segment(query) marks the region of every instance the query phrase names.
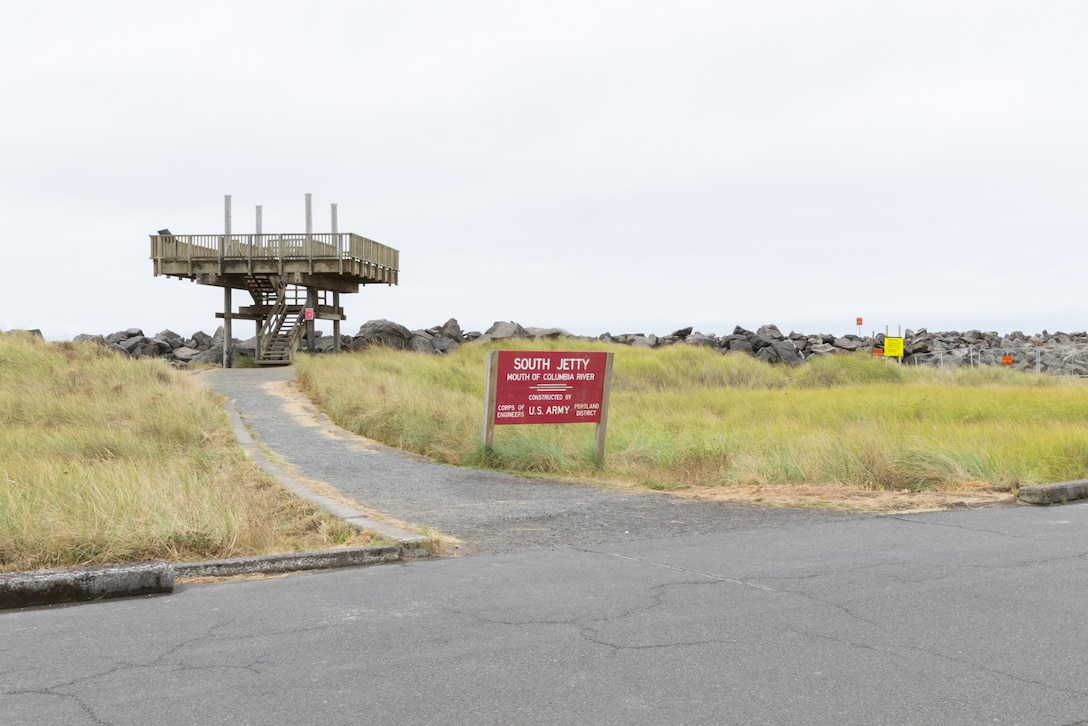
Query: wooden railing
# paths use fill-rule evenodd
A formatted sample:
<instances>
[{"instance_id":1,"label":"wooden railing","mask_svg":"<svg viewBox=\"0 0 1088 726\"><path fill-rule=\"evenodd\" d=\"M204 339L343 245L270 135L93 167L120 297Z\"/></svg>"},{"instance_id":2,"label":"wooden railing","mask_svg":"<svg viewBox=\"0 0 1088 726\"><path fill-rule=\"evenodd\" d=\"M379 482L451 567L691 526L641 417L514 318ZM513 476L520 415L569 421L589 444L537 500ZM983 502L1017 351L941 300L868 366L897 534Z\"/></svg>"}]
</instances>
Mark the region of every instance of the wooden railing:
<instances>
[{"instance_id":1,"label":"wooden railing","mask_svg":"<svg viewBox=\"0 0 1088 726\"><path fill-rule=\"evenodd\" d=\"M353 233L316 233L312 234L259 234L151 235L151 259L162 261L203 261L221 258L225 260L325 260L358 261L375 265L383 269L399 271L399 251L395 249Z\"/></svg>"}]
</instances>

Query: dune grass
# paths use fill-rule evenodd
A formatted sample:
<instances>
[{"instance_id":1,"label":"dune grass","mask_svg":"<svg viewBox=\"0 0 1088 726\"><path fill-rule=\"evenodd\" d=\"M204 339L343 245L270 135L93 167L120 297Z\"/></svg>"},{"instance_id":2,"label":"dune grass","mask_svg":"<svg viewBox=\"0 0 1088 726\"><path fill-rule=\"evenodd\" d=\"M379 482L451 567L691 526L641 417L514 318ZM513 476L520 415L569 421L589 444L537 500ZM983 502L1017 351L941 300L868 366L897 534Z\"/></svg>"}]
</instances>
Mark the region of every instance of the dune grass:
<instances>
[{"instance_id":1,"label":"dune grass","mask_svg":"<svg viewBox=\"0 0 1088 726\"><path fill-rule=\"evenodd\" d=\"M23 334L0 334L0 571L155 559L192 560L322 548L354 538L351 528L289 494L248 462L235 443L220 401L188 374L177 372L161 361L129 360L93 344L47 343Z\"/></svg>"},{"instance_id":2,"label":"dune grass","mask_svg":"<svg viewBox=\"0 0 1088 726\"><path fill-rule=\"evenodd\" d=\"M742 487L829 486L867 492L919 492L1014 491L1020 485L1083 478L1088 468L1088 385L1078 380L1046 377L1000 369L901 369L864 355L821 357L799 367L772 366L742 354L724 355L702 347L680 345L654 350L564 340L553 342L503 342L503 349L612 350L615 357L605 470L595 469L592 425L497 426L493 450L485 451L480 442L486 346L464 346L448 356L426 356L377 348L359 356L303 358L297 364L302 387L338 424L363 435L452 464L631 483L657 489L701 491Z\"/></svg>"}]
</instances>

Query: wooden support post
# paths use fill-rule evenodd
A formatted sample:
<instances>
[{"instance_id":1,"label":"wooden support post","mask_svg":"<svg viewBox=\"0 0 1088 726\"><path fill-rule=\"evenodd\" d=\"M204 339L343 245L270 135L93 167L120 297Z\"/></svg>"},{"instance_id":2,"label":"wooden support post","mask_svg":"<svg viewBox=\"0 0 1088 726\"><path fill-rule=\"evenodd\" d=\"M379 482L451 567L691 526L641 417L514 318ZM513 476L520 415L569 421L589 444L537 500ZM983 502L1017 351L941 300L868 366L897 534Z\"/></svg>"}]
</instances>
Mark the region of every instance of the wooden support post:
<instances>
[{"instance_id":1,"label":"wooden support post","mask_svg":"<svg viewBox=\"0 0 1088 726\"><path fill-rule=\"evenodd\" d=\"M306 334L308 338L308 344L307 349L310 354L314 354L316 350L315 341L315 326L316 320L312 318L306 321ZM315 287L306 287L306 301L305 306L312 309L316 308L317 296Z\"/></svg>"},{"instance_id":2,"label":"wooden support post","mask_svg":"<svg viewBox=\"0 0 1088 726\"><path fill-rule=\"evenodd\" d=\"M344 251L342 242L338 232L338 206L335 202L330 205L331 220L332 243L335 247L338 260L339 272L343 276L344 270Z\"/></svg>"},{"instance_id":3,"label":"wooden support post","mask_svg":"<svg viewBox=\"0 0 1088 726\"><path fill-rule=\"evenodd\" d=\"M333 306L336 316L333 321L334 349L334 353L338 354L342 351L340 319L339 315L340 307L340 293L337 291L333 291Z\"/></svg>"},{"instance_id":4,"label":"wooden support post","mask_svg":"<svg viewBox=\"0 0 1088 726\"><path fill-rule=\"evenodd\" d=\"M605 447L610 399L613 359L613 353L609 352L606 358L600 418L596 425L595 438L596 447L595 458L595 463L598 468L603 468L605 463Z\"/></svg>"},{"instance_id":5,"label":"wooden support post","mask_svg":"<svg viewBox=\"0 0 1088 726\"><path fill-rule=\"evenodd\" d=\"M312 195L306 192L305 197L305 242L306 254L309 260L309 272L313 275L313 257L312 234Z\"/></svg>"},{"instance_id":6,"label":"wooden support post","mask_svg":"<svg viewBox=\"0 0 1088 726\"><path fill-rule=\"evenodd\" d=\"M498 376L498 351L488 351L486 362L486 376L484 410L484 415L482 431L482 442L485 449L489 450L493 447L494 435L494 424Z\"/></svg>"},{"instance_id":7,"label":"wooden support post","mask_svg":"<svg viewBox=\"0 0 1088 726\"><path fill-rule=\"evenodd\" d=\"M263 209L261 205L256 205L255 231L256 237L253 244L250 247L250 256L249 273L253 275L252 254L253 247L260 243L261 236L263 233ZM261 331L267 316L259 315L255 318L256 333L255 338L256 342L255 357L260 359L260 352L262 349ZM260 300L255 300L255 304L259 306L264 304L263 293ZM263 247L261 251L261 256L264 256Z\"/></svg>"},{"instance_id":8,"label":"wooden support post","mask_svg":"<svg viewBox=\"0 0 1088 726\"><path fill-rule=\"evenodd\" d=\"M223 355L222 362L223 368L232 368L231 354L232 344L232 323L231 310L232 306L231 295L231 286L227 285L224 288L224 313L223 336Z\"/></svg>"},{"instance_id":9,"label":"wooden support post","mask_svg":"<svg viewBox=\"0 0 1088 726\"><path fill-rule=\"evenodd\" d=\"M340 267L341 274L343 274L343 262L344 252L338 234L338 205L332 202L330 211L331 213L331 228L334 244L336 244ZM333 306L336 316L333 321L333 328L334 344L333 349L334 353L340 353L342 349L340 335L341 331L340 326L339 311L340 307L339 292L333 290Z\"/></svg>"},{"instance_id":10,"label":"wooden support post","mask_svg":"<svg viewBox=\"0 0 1088 726\"><path fill-rule=\"evenodd\" d=\"M231 343L232 339L231 316L232 301L231 296L231 289L229 285L224 285L224 302L223 349L222 364L223 368L231 368ZM224 234L221 239L219 253L219 275L224 275L224 261L227 242L232 232L231 227L231 195L225 195L224 204Z\"/></svg>"},{"instance_id":11,"label":"wooden support post","mask_svg":"<svg viewBox=\"0 0 1088 726\"><path fill-rule=\"evenodd\" d=\"M224 236L220 239L219 250L219 275L224 274L224 262L227 242L231 234L231 195L225 195L224 202Z\"/></svg>"}]
</instances>

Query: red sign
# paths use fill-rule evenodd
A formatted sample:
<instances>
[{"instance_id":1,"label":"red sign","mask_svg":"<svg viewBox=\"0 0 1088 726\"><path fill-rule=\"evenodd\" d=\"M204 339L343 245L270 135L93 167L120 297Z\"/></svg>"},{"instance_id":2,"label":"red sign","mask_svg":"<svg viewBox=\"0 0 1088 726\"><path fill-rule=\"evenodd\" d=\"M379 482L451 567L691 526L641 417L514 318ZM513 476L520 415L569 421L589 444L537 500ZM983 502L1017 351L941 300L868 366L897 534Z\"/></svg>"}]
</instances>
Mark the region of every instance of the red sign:
<instances>
[{"instance_id":1,"label":"red sign","mask_svg":"<svg viewBox=\"0 0 1088 726\"><path fill-rule=\"evenodd\" d=\"M607 352L584 352L498 351L494 417L494 425L562 423L600 423L606 379Z\"/></svg>"},{"instance_id":2,"label":"red sign","mask_svg":"<svg viewBox=\"0 0 1088 726\"><path fill-rule=\"evenodd\" d=\"M863 318L861 317L857 317L856 320L856 325L860 326L863 325Z\"/></svg>"},{"instance_id":3,"label":"red sign","mask_svg":"<svg viewBox=\"0 0 1088 726\"><path fill-rule=\"evenodd\" d=\"M304 316L305 320L310 321L314 320L314 309L307 307L304 311Z\"/></svg>"}]
</instances>

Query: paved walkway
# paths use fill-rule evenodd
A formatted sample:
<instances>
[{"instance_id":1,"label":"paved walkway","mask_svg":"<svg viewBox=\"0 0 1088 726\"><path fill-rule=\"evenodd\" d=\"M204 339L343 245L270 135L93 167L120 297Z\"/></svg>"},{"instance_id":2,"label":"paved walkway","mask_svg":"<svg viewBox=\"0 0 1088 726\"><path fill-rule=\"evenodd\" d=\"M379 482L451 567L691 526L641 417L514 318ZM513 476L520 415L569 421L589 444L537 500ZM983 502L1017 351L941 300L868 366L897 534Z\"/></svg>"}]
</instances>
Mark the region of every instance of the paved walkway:
<instances>
[{"instance_id":1,"label":"paved walkway","mask_svg":"<svg viewBox=\"0 0 1088 726\"><path fill-rule=\"evenodd\" d=\"M458 554L492 553L577 546L753 528L779 527L797 523L835 520L858 515L812 510L771 508L675 498L655 492L633 492L589 484L554 482L436 464L379 444L336 427L297 391L293 368L214 369L201 372L198 377L232 402L258 442L290 465L298 476L331 485L362 507L416 527L425 527L444 536L447 552Z\"/></svg>"}]
</instances>

